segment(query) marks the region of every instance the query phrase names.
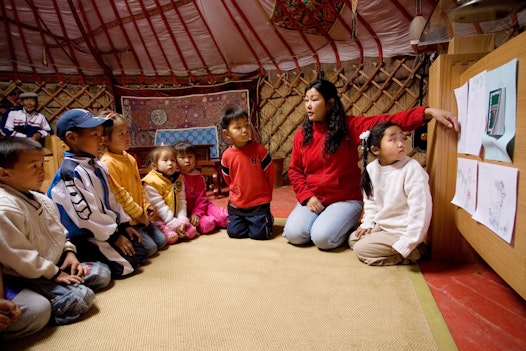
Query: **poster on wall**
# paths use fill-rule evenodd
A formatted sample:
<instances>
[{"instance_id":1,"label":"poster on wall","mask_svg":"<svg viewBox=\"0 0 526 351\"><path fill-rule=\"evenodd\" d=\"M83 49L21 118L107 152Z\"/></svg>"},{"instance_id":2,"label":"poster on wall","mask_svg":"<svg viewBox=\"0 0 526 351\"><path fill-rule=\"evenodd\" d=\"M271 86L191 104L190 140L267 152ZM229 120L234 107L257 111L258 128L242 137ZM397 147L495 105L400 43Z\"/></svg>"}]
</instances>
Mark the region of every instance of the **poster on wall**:
<instances>
[{"instance_id":1,"label":"poster on wall","mask_svg":"<svg viewBox=\"0 0 526 351\"><path fill-rule=\"evenodd\" d=\"M477 188L477 180L478 162L477 160L462 158L457 158L457 165L456 188L454 197L451 202L457 206L462 208L467 211L470 215L474 214L476 208Z\"/></svg>"},{"instance_id":2,"label":"poster on wall","mask_svg":"<svg viewBox=\"0 0 526 351\"><path fill-rule=\"evenodd\" d=\"M461 129L457 148L458 153L471 154L469 155L480 156L482 141L482 136L485 130L486 116L487 107L486 104L481 104L480 101L485 101L486 87L486 70L469 79L466 87L455 90L455 94L457 98L457 105L461 105L461 111L463 114L459 114L459 121Z\"/></svg>"},{"instance_id":3,"label":"poster on wall","mask_svg":"<svg viewBox=\"0 0 526 351\"><path fill-rule=\"evenodd\" d=\"M508 243L511 243L512 237L514 230L517 205L517 195L518 169L501 165L479 162L478 167L477 206L473 219L483 224Z\"/></svg>"},{"instance_id":4,"label":"poster on wall","mask_svg":"<svg viewBox=\"0 0 526 351\"><path fill-rule=\"evenodd\" d=\"M517 59L514 59L509 62L487 73L486 78L486 99L482 101L487 101L486 126L485 132L482 137L482 144L484 148L484 159L508 162L512 162L513 156L513 141L516 131L516 115L517 95L516 91Z\"/></svg>"}]
</instances>

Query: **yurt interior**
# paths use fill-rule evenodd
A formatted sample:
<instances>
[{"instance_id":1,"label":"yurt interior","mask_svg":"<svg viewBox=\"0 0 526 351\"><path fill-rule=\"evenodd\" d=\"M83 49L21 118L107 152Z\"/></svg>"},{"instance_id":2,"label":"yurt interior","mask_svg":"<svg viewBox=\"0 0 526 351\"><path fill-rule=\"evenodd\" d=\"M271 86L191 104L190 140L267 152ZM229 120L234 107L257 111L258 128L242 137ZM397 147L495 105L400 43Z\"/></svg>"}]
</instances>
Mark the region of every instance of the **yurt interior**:
<instances>
[{"instance_id":1,"label":"yurt interior","mask_svg":"<svg viewBox=\"0 0 526 351\"><path fill-rule=\"evenodd\" d=\"M69 147L55 133L56 122L70 109L84 109L98 116L110 110L126 118L131 144L127 152L135 157L141 177L149 172L148 154L157 147L188 139L196 148L196 168L206 180L206 198L212 203L230 210L232 190L225 178L221 155L234 146L219 121L226 108L234 106L247 110L253 138L270 153L275 174L270 206L274 221L271 240L231 239L225 229L165 247L129 278L116 280L97 294L90 310L74 323L58 326L51 323L36 333L19 340L0 340L0 350L448 350L473 351L526 350L526 222L520 221L526 205L526 131L526 1L520 0L127 0L1 0L0 5L0 108L3 138L8 135L5 121L11 111L22 105L21 93L35 93L36 111L45 117L53 132L42 140L46 177L39 192L46 193ZM390 115L422 106L448 111L459 120L459 132L447 127L437 119L405 132L407 155L418 161L428 176L433 212L426 235L430 254L416 263L380 267L362 263L347 244L326 251L311 243L295 246L282 236L289 215L299 203L297 181L288 175L297 136L308 123L306 87L319 78L334 84L347 116ZM357 146L359 169L363 171L362 148ZM4 243L0 248L0 269L3 255Z\"/></svg>"}]
</instances>

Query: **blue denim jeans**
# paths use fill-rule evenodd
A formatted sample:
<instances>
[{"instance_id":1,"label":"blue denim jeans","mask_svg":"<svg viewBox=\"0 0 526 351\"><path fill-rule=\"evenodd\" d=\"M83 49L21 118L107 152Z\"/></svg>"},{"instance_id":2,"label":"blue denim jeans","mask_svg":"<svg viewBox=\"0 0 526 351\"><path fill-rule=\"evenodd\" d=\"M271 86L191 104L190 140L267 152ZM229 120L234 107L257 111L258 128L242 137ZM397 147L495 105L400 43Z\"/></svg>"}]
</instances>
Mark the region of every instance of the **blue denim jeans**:
<instances>
[{"instance_id":1,"label":"blue denim jeans","mask_svg":"<svg viewBox=\"0 0 526 351\"><path fill-rule=\"evenodd\" d=\"M166 237L163 233L157 226L151 223L147 226L141 225L135 225L134 227L142 237L142 244L147 252L147 257L150 257L156 253L160 249L164 248L167 242Z\"/></svg>"},{"instance_id":2,"label":"blue denim jeans","mask_svg":"<svg viewBox=\"0 0 526 351\"><path fill-rule=\"evenodd\" d=\"M349 232L356 224L362 212L362 201L352 200L347 201L337 202L328 206L319 215L311 211L306 207L297 202L295 207L287 219L284 229L283 236L292 244L298 245L308 243L312 241L318 248L325 250L336 248L341 245L347 240Z\"/></svg>"},{"instance_id":3,"label":"blue denim jeans","mask_svg":"<svg viewBox=\"0 0 526 351\"><path fill-rule=\"evenodd\" d=\"M28 288L47 298L51 303L51 309L52 313L51 320L53 324L60 325L69 324L75 322L83 314L88 311L93 303L95 297L94 290L98 290L107 286L111 280L111 272L106 264L98 262L88 262L83 264L88 265L90 269L88 274L83 277L85 283L81 284L61 285L45 278L31 279L13 277L9 277L8 284L20 288Z\"/></svg>"}]
</instances>

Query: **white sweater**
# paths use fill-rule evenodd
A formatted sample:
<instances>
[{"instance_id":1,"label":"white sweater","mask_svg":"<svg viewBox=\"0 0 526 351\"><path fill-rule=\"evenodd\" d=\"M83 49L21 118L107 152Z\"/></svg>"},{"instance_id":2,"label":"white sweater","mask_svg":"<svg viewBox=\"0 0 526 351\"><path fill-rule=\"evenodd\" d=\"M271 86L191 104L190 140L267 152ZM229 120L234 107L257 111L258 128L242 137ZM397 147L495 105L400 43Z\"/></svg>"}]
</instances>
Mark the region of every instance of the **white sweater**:
<instances>
[{"instance_id":1,"label":"white sweater","mask_svg":"<svg viewBox=\"0 0 526 351\"><path fill-rule=\"evenodd\" d=\"M417 161L407 156L402 160L387 166L383 166L376 160L366 166L373 185L373 196L368 200L364 195L364 212L361 227L366 229L371 228L375 231L385 231L391 233L398 233L402 235L392 247L406 258L421 242L425 242L432 214L432 200L428 182L429 178L427 173Z\"/></svg>"},{"instance_id":2,"label":"white sweater","mask_svg":"<svg viewBox=\"0 0 526 351\"><path fill-rule=\"evenodd\" d=\"M65 251L76 251L74 245L66 240L66 231L61 223L56 205L44 195L36 192L31 193L35 199L31 199L22 193L4 184L0 184L0 264L3 268L4 273L32 279L43 277L49 279L56 275L59 269L57 264Z\"/></svg>"}]
</instances>

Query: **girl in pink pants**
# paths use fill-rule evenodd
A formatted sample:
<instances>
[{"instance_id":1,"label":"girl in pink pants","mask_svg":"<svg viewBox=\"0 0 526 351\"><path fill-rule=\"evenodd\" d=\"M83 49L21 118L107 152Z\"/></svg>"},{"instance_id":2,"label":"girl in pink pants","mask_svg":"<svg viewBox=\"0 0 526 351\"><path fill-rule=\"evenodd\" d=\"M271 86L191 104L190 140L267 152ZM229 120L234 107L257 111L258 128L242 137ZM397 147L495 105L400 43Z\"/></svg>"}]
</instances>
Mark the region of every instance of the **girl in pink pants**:
<instances>
[{"instance_id":1,"label":"girl in pink pants","mask_svg":"<svg viewBox=\"0 0 526 351\"><path fill-rule=\"evenodd\" d=\"M177 162L179 169L184 176L185 192L187 204L187 210L191 224L195 226L201 234L205 234L210 233L218 228L226 228L228 216L227 210L212 203L206 196L206 185L203 177L199 171L195 169L196 159L195 148L190 142L182 141L174 145L176 152Z\"/></svg>"}]
</instances>

